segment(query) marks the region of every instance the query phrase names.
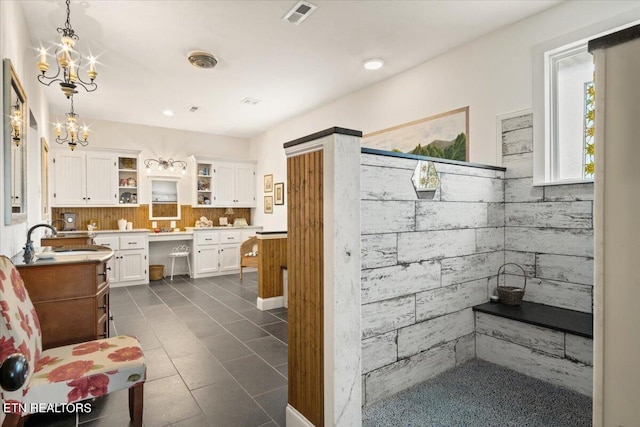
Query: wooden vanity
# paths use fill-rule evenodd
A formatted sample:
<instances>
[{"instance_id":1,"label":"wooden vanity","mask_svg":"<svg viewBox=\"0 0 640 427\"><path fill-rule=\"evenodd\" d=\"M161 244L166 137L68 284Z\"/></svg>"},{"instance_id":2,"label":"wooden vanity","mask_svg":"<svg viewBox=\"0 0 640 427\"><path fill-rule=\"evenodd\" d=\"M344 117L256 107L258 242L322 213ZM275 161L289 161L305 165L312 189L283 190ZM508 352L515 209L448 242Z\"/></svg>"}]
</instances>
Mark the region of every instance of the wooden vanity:
<instances>
[{"instance_id":1,"label":"wooden vanity","mask_svg":"<svg viewBox=\"0 0 640 427\"><path fill-rule=\"evenodd\" d=\"M106 262L113 256L113 251L107 248L103 248L94 254L63 256L49 260L42 259L31 263L15 263L23 279L39 318L42 332L42 343L44 349L109 337L108 321L109 315L109 287Z\"/></svg>"},{"instance_id":2,"label":"wooden vanity","mask_svg":"<svg viewBox=\"0 0 640 427\"><path fill-rule=\"evenodd\" d=\"M41 238L40 242L40 246L62 247L66 246L83 245L91 245L94 243L93 239L93 235L78 233L79 234L73 233L69 236L63 236L45 237Z\"/></svg>"}]
</instances>

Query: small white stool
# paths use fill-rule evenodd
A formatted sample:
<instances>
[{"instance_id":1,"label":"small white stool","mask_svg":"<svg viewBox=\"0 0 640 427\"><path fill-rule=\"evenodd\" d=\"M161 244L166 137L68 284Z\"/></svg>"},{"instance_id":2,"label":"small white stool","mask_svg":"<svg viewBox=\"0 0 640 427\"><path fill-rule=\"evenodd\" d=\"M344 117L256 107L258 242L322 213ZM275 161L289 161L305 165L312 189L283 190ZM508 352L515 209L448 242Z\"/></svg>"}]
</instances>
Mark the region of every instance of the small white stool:
<instances>
[{"instance_id":1,"label":"small white stool","mask_svg":"<svg viewBox=\"0 0 640 427\"><path fill-rule=\"evenodd\" d=\"M170 280L173 280L174 270L175 259L181 257L185 257L187 261L189 272L189 277L191 277L191 270L190 263L189 259L190 247L186 245L179 245L181 246L174 247L169 255L168 255L171 260L171 273Z\"/></svg>"}]
</instances>

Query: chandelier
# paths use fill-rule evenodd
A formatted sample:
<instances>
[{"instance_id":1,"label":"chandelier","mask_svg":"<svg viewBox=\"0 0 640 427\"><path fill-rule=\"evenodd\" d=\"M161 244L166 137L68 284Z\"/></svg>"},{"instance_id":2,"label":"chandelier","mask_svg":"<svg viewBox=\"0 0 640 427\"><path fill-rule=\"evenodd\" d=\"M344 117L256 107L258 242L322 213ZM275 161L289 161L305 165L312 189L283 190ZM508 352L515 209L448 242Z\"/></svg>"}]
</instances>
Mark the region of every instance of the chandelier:
<instances>
[{"instance_id":1,"label":"chandelier","mask_svg":"<svg viewBox=\"0 0 640 427\"><path fill-rule=\"evenodd\" d=\"M23 122L21 105L17 101L16 104L11 107L11 112L9 116L11 128L11 138L15 145L19 147L21 140L21 130Z\"/></svg>"},{"instance_id":2,"label":"chandelier","mask_svg":"<svg viewBox=\"0 0 640 427\"><path fill-rule=\"evenodd\" d=\"M165 160L161 158L155 159L146 159L144 162L146 169L147 174L151 173L153 168L157 168L157 170L162 171L164 170L175 171L176 166L182 168L181 172L184 176L186 173L186 168L187 164L185 161L175 160L171 159Z\"/></svg>"},{"instance_id":3,"label":"chandelier","mask_svg":"<svg viewBox=\"0 0 640 427\"><path fill-rule=\"evenodd\" d=\"M78 144L86 147L89 143L88 139L89 131L87 126L83 124L82 131L82 137L80 140L80 130L77 121L78 116L74 111L73 97L71 97L71 112L64 114L67 118L66 124L58 122L55 124L56 142L59 144L68 144L72 152ZM62 135L64 130L64 138Z\"/></svg>"},{"instance_id":4,"label":"chandelier","mask_svg":"<svg viewBox=\"0 0 640 427\"><path fill-rule=\"evenodd\" d=\"M57 73L53 76L46 76L49 66L47 62L47 49L40 47L39 51L40 55L40 59L37 65L41 73L38 77L39 82L49 87L53 82L59 82L63 93L69 98L78 91L76 89L79 84L83 88L88 92L92 92L97 89L97 85L94 81L97 75L96 68L96 59L92 56L88 57L89 65L89 69L86 73L90 81L88 82L81 79L79 75L82 60L82 56L73 49L75 42L80 39L75 33L70 23L70 0L66 0L66 19L65 26L57 28L58 33L62 34L61 39L61 44L57 45L55 53L57 69Z\"/></svg>"}]
</instances>

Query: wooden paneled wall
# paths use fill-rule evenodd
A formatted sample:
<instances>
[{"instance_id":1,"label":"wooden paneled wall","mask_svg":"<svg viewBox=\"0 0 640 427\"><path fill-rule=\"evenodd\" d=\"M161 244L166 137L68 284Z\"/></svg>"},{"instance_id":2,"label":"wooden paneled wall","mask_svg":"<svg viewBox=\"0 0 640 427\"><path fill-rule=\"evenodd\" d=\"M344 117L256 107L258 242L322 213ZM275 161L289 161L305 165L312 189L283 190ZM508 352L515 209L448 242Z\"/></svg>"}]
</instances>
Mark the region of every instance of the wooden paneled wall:
<instances>
[{"instance_id":1,"label":"wooden paneled wall","mask_svg":"<svg viewBox=\"0 0 640 427\"><path fill-rule=\"evenodd\" d=\"M263 298L279 297L283 295L283 282L282 267L287 265L287 236L280 238L276 238L258 239L258 297Z\"/></svg>"},{"instance_id":2,"label":"wooden paneled wall","mask_svg":"<svg viewBox=\"0 0 640 427\"><path fill-rule=\"evenodd\" d=\"M287 159L288 204L288 317L289 321L288 402L315 426L324 426L324 418L323 315L323 151L315 151Z\"/></svg>"},{"instance_id":3,"label":"wooden paneled wall","mask_svg":"<svg viewBox=\"0 0 640 427\"><path fill-rule=\"evenodd\" d=\"M114 230L118 229L117 224L118 219L124 218L133 223L133 228L151 228L151 221L149 218L149 205L142 204L138 207L107 207L85 208L79 207L57 208L52 208L52 219L61 218L61 212L72 212L77 214L77 228L84 230L91 220L99 220L101 229L106 230ZM219 225L218 218L225 216L225 208L194 208L190 205L181 205L181 220L176 221L176 226L182 229L187 226L191 227L195 226L195 221L204 216L213 221L215 226ZM251 223L251 210L248 208L234 208L234 215L229 218L232 224L233 219L244 217L250 225ZM159 220L157 225L161 228L170 228L170 220Z\"/></svg>"}]
</instances>

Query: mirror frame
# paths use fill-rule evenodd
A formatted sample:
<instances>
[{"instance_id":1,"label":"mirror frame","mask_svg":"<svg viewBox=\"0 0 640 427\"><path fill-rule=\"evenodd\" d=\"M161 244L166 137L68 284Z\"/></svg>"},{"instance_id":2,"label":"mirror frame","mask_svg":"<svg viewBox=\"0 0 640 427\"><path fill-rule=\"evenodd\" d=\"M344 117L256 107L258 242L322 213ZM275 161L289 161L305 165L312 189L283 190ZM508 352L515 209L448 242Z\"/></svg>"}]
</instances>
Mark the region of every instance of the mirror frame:
<instances>
[{"instance_id":1,"label":"mirror frame","mask_svg":"<svg viewBox=\"0 0 640 427\"><path fill-rule=\"evenodd\" d=\"M149 204L149 220L181 220L181 212L179 190L180 178L160 177L153 176L149 176L150 181L150 185L149 187L150 191ZM153 217L153 181L165 181L174 182L176 185L176 194L177 216L173 217Z\"/></svg>"},{"instance_id":2,"label":"mirror frame","mask_svg":"<svg viewBox=\"0 0 640 427\"><path fill-rule=\"evenodd\" d=\"M9 225L27 222L27 184L26 180L27 174L27 132L28 128L27 124L28 118L27 100L25 92L20 82L10 59L6 58L3 61L3 103L4 169L4 207L5 225ZM13 146L11 138L11 125L10 121L11 101L11 93L13 92L21 103L22 117L21 142L19 148L22 152L22 170L20 176L22 183L21 188L22 208L20 213L13 213L11 208L12 204L11 198L13 170L12 169L12 152Z\"/></svg>"}]
</instances>

